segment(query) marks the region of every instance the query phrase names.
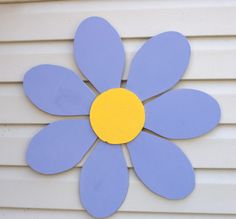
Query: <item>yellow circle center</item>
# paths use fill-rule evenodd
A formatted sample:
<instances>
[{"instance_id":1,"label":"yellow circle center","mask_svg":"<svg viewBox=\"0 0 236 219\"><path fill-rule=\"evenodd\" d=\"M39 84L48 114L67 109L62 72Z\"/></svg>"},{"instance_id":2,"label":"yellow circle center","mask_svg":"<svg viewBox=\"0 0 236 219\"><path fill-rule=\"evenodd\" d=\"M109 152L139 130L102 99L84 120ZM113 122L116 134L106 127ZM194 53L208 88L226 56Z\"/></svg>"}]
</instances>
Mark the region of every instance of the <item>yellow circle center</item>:
<instances>
[{"instance_id":1,"label":"yellow circle center","mask_svg":"<svg viewBox=\"0 0 236 219\"><path fill-rule=\"evenodd\" d=\"M145 119L145 114L144 107L140 99L132 92L126 89L122 88L115 88L107 91L97 96L92 105L90 111L90 122L92 127L94 131L100 139L111 144L119 144L126 143L134 139L139 133L142 129L144 125Z\"/></svg>"}]
</instances>

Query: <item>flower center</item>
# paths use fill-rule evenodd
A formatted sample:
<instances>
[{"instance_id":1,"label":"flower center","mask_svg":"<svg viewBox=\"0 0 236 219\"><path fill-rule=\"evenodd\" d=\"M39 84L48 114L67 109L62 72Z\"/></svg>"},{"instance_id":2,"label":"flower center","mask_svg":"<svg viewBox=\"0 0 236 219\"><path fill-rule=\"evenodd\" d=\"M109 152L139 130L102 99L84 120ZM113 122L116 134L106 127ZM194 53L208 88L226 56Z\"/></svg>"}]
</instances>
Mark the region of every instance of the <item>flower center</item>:
<instances>
[{"instance_id":1,"label":"flower center","mask_svg":"<svg viewBox=\"0 0 236 219\"><path fill-rule=\"evenodd\" d=\"M115 88L104 92L96 97L91 107L90 112L90 122L92 127L94 131L100 139L111 144L119 144L126 143L134 139L139 133L142 129L144 125L145 119L145 112L144 107L140 99L132 92L126 89L122 88Z\"/></svg>"}]
</instances>

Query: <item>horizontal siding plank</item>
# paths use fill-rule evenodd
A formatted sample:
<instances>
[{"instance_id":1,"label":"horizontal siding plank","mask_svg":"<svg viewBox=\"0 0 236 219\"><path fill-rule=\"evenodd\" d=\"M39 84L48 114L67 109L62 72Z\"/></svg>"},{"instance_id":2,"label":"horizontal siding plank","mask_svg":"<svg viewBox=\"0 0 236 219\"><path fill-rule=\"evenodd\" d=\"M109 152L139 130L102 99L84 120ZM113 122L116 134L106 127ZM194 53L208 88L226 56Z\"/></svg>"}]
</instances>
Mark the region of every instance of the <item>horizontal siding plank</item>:
<instances>
[{"instance_id":1,"label":"horizontal siding plank","mask_svg":"<svg viewBox=\"0 0 236 219\"><path fill-rule=\"evenodd\" d=\"M220 169L225 168L236 168L236 161L235 157L236 151L236 125L220 125L213 131L208 134L201 137L189 140L178 140L174 141L185 153L188 157L192 163L194 168L216 168ZM26 166L25 158L25 154L30 140L38 131L45 126L39 125L0 125L0 166ZM126 150L124 150L127 163L128 167L131 167L131 162L130 162L128 154ZM79 167L83 166L84 160L78 164L78 168Z\"/></svg>"},{"instance_id":2,"label":"horizontal siding plank","mask_svg":"<svg viewBox=\"0 0 236 219\"><path fill-rule=\"evenodd\" d=\"M77 72L79 71L75 64L73 53L73 45L72 41L43 41L41 42L27 42L5 43L0 43L0 64L1 68L0 73L0 82L18 82L22 81L25 73L31 68L37 65L46 63L51 64L61 65L71 69ZM236 54L236 37L214 37L198 38L190 38L190 42L192 50L192 53L189 66L182 79L236 79L236 64L235 60ZM126 39L124 42L126 53L126 67L123 80L127 79L129 67L132 59L136 52L147 39ZM86 79L82 77L84 81Z\"/></svg>"},{"instance_id":3,"label":"horizontal siding plank","mask_svg":"<svg viewBox=\"0 0 236 219\"><path fill-rule=\"evenodd\" d=\"M4 3L2 4L7 3L19 3L34 2L41 2L54 1L58 1L56 0L0 0L0 3Z\"/></svg>"},{"instance_id":4,"label":"horizontal siding plank","mask_svg":"<svg viewBox=\"0 0 236 219\"><path fill-rule=\"evenodd\" d=\"M146 189L142 183L138 181L132 170L131 169L129 182L130 182L129 190L125 201L119 210L119 211L142 212L158 212L181 213L203 213L226 214L235 214L236 212L235 202L236 192L236 170L196 170L196 187L193 193L188 197L183 200L175 201L170 201L155 195ZM78 188L78 170L77 168L65 173L52 176L45 176L36 173L28 168L22 167L15 168L1 167L0 170L0 207L25 208L58 209L70 209L81 210L83 209L79 201Z\"/></svg>"},{"instance_id":5,"label":"horizontal siding plank","mask_svg":"<svg viewBox=\"0 0 236 219\"><path fill-rule=\"evenodd\" d=\"M44 124L61 119L66 117L53 116L45 113L35 107L25 96L21 84L0 84L0 100L1 104L0 111L0 124ZM235 79L230 81L182 81L175 87L180 88L185 88L198 89L206 92L215 97L218 101L221 107L222 117L220 123L225 124L236 124L236 104L232 104L236 102L236 83Z\"/></svg>"},{"instance_id":6,"label":"horizontal siding plank","mask_svg":"<svg viewBox=\"0 0 236 219\"><path fill-rule=\"evenodd\" d=\"M24 95L22 87L22 80L25 72L32 67L39 64L48 63L61 65L72 69L81 75L74 63L72 38L78 25L85 17L97 15L108 19L118 31L123 39L126 51L126 67L123 80L127 80L129 67L133 56L147 38L164 31L173 30L180 31L189 38L192 50L190 65L177 88L195 88L209 93L219 101L222 111L222 117L219 126L213 131L199 138L188 140L179 140L175 141L190 159L196 172L196 189L189 197L180 201L170 201L157 196L150 192L136 178L125 147L124 151L130 175L130 185L127 198L117 214L111 218L118 219L144 218L151 219L158 218L183 219L187 218L220 219L236 218L236 161L235 157L236 151L236 85L236 30L232 24L236 19L236 1L232 0L219 1L215 0L182 0L178 1L150 0L107 1L81 0L83 1L43 1L20 4L16 3L6 4L0 4L0 104L0 218L6 219L33 218L54 218L61 219L80 218L91 219L81 206L78 194L78 176L85 159L69 172L53 176L43 176L32 171L26 164L24 156L30 139L46 124L67 117L57 117L44 113L31 104ZM0 3L21 2L26 0L0 0Z\"/></svg>"},{"instance_id":7,"label":"horizontal siding plank","mask_svg":"<svg viewBox=\"0 0 236 219\"><path fill-rule=\"evenodd\" d=\"M11 208L0 208L0 213L1 219L33 219L31 218L38 219L77 219L81 218L86 219L94 219L88 215L85 211L81 210L57 210L35 209L30 209L26 208L21 209ZM160 213L147 213L141 212L137 213L133 212L118 212L106 219L141 219L145 218L146 219L190 219L188 218L197 219L235 219L236 215L230 215L222 214L224 215L208 214L182 214Z\"/></svg>"},{"instance_id":8,"label":"horizontal siding plank","mask_svg":"<svg viewBox=\"0 0 236 219\"><path fill-rule=\"evenodd\" d=\"M185 0L175 1L166 1L162 0L158 1L151 0L145 1L133 0L135 1L122 1L122 5L119 0L109 1L104 0L98 1L73 1L39 2L20 4L5 4L0 5L0 26L1 32L0 37L0 41L40 40L72 39L79 23L85 18L89 16L100 16L109 20L123 37L148 37L164 31L173 30L179 31L188 36L209 36L236 35L236 30L232 24L236 17L236 2L233 0L227 0L221 1L209 0L189 1Z\"/></svg>"}]
</instances>

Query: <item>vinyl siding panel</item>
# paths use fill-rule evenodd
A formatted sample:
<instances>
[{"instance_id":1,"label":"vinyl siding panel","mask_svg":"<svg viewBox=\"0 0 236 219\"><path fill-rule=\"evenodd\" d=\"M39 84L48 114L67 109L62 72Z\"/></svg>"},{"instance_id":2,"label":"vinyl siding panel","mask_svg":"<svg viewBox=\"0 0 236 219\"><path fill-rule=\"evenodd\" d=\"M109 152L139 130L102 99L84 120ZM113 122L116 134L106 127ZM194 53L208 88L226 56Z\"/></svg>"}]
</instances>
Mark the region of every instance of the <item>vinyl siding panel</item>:
<instances>
[{"instance_id":1,"label":"vinyl siding panel","mask_svg":"<svg viewBox=\"0 0 236 219\"><path fill-rule=\"evenodd\" d=\"M236 19L236 2L232 0L217 1L211 0L200 0L196 1L192 0L167 1L163 0L148 0L144 1L140 0L131 0L127 1L123 0L103 0L99 1L93 0L83 1L64 1L40 2L21 4L8 4L0 6L0 26L3 31L0 37L0 41L37 40L51 40L72 39L77 26L85 17L92 16L100 16L108 19L119 32L121 36L126 38L149 37L161 32L169 30L177 30L188 36L210 36L235 35L236 31L233 25L228 22ZM21 27L19 32L17 27Z\"/></svg>"},{"instance_id":2,"label":"vinyl siding panel","mask_svg":"<svg viewBox=\"0 0 236 219\"><path fill-rule=\"evenodd\" d=\"M191 161L196 172L196 188L190 196L180 201L170 201L157 196L148 191L135 175L125 147L124 152L130 175L129 191L125 201L117 213L110 218L115 219L145 218L150 219L168 218L173 219L227 219L236 218L236 85L236 0L221 0L180 0L176 1L170 0L105 0L97 1L93 0L69 1L42 1L0 0L0 45L0 214L0 218L7 219L33 218L52 219L91 218L84 210L79 202L78 186L79 174L84 160L69 172L52 176L43 176L32 171L27 165L24 158L28 143L34 134L51 122L69 117L59 117L46 114L38 109L28 101L23 92L22 83L24 73L33 66L44 63L61 65L72 69L76 72L90 85L77 69L73 56L73 36L78 25L85 17L97 15L108 19L120 33L124 43L126 52L126 67L123 79L123 86L126 82L128 77L128 70L133 56L143 43L150 37L166 30L178 30L188 37L192 50L191 59L189 67L177 88L192 88L204 91L215 97L221 105L222 115L219 126L211 132L199 138L188 140L178 140L174 141L184 151ZM84 116L76 118L83 119L89 119Z\"/></svg>"}]
</instances>

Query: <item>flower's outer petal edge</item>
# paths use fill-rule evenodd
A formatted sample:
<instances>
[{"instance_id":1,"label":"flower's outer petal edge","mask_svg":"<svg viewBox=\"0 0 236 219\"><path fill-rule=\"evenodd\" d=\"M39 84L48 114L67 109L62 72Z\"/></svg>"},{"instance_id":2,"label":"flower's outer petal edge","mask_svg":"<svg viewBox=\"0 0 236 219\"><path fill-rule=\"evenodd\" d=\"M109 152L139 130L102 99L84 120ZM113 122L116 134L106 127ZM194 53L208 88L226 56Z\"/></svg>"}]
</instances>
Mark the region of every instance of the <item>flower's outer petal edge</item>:
<instances>
[{"instance_id":1,"label":"flower's outer petal edge","mask_svg":"<svg viewBox=\"0 0 236 219\"><path fill-rule=\"evenodd\" d=\"M188 40L180 33L172 31L164 32L149 39L138 51L134 57L130 69L126 88L129 89L138 95L141 100L145 100L154 96L162 93L166 91L175 85L180 79L184 73L188 66L191 52L190 46Z\"/></svg>"},{"instance_id":2,"label":"flower's outer petal edge","mask_svg":"<svg viewBox=\"0 0 236 219\"><path fill-rule=\"evenodd\" d=\"M186 139L198 137L209 132L215 128L219 122L221 116L221 112L220 107L218 103L214 98L207 94L201 91L192 89L174 89L149 102L145 104L146 119L144 127L160 135L170 139Z\"/></svg>"},{"instance_id":3,"label":"flower's outer petal edge","mask_svg":"<svg viewBox=\"0 0 236 219\"><path fill-rule=\"evenodd\" d=\"M123 45L119 35L113 27L104 19L100 17L89 17L82 22L79 26L76 32L74 40L74 51L76 63L80 70L85 76L94 86L99 92L103 92L109 89L114 88L120 87L121 79L124 71L125 63L125 53Z\"/></svg>"},{"instance_id":4,"label":"flower's outer petal edge","mask_svg":"<svg viewBox=\"0 0 236 219\"><path fill-rule=\"evenodd\" d=\"M26 155L26 161L29 166L34 170L40 173L45 174L55 174L63 172L68 170L78 164L96 140L96 136L93 132L87 119L81 120L63 120L51 123L47 126L38 132L32 139L27 150Z\"/></svg>"},{"instance_id":5,"label":"flower's outer petal edge","mask_svg":"<svg viewBox=\"0 0 236 219\"><path fill-rule=\"evenodd\" d=\"M169 141L154 135L145 132L141 132L139 136L135 140L128 144L128 149L130 156L135 172L138 177L144 184L147 188L156 194L168 199L176 200L185 198L187 196L192 192L195 186L195 176L194 171L190 162L183 152L173 143Z\"/></svg>"},{"instance_id":6,"label":"flower's outer petal edge","mask_svg":"<svg viewBox=\"0 0 236 219\"><path fill-rule=\"evenodd\" d=\"M80 181L80 199L83 207L87 210L90 215L97 218L103 218L108 217L115 213L122 204L125 199L128 189L128 179L129 181L128 169L124 158L122 149L120 145L111 145L104 142L98 142L91 154L89 156L81 170Z\"/></svg>"},{"instance_id":7,"label":"flower's outer petal edge","mask_svg":"<svg viewBox=\"0 0 236 219\"><path fill-rule=\"evenodd\" d=\"M23 85L24 91L26 95L31 101L35 105L40 109L48 113L53 115L64 116L85 115L89 114L90 107L95 97L95 95L79 77L71 70L61 66L55 65L46 64L42 64L34 67L27 72L24 77L23 81Z\"/></svg>"}]
</instances>

